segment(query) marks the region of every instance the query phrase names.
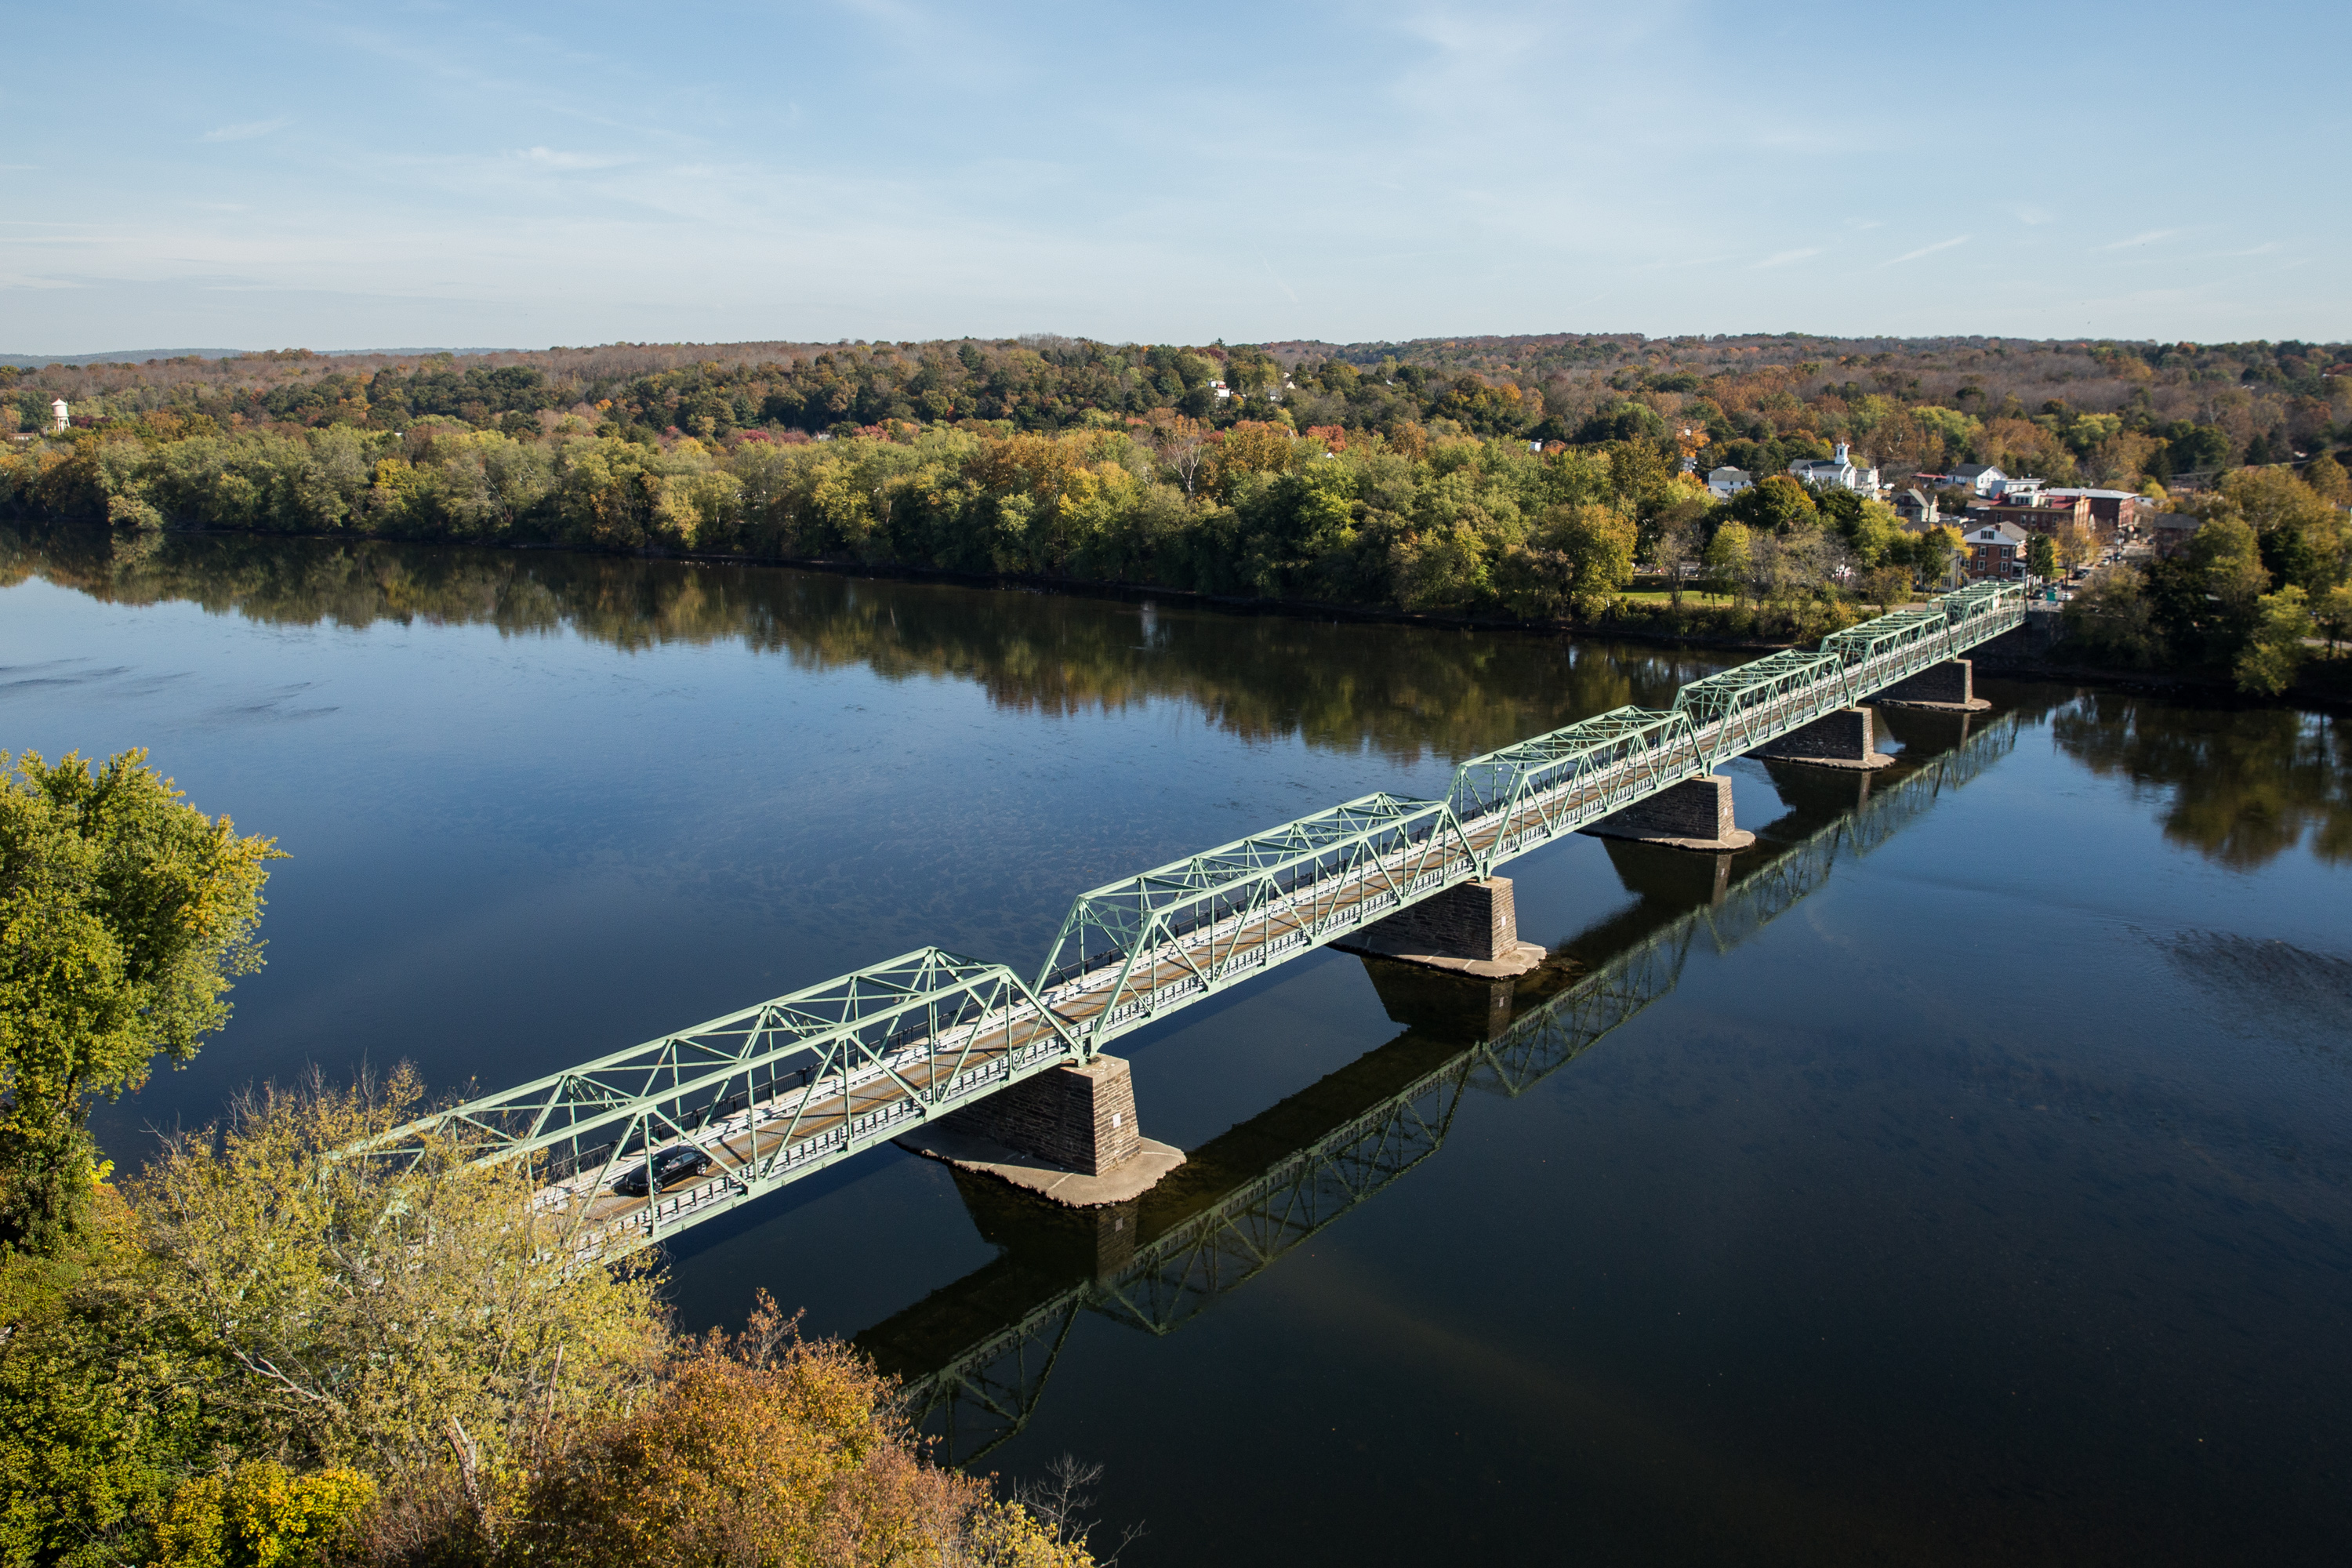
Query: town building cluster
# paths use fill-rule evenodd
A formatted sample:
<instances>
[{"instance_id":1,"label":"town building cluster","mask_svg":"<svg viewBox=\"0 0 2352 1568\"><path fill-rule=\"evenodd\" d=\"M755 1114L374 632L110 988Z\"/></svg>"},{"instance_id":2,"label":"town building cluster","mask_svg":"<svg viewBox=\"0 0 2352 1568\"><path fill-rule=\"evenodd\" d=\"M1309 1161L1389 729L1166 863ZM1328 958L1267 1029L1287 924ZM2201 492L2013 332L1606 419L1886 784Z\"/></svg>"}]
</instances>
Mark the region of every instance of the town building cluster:
<instances>
[{"instance_id":1,"label":"town building cluster","mask_svg":"<svg viewBox=\"0 0 2352 1568\"><path fill-rule=\"evenodd\" d=\"M1960 464L1947 473L1918 473L1903 486L1882 484L1879 470L1841 441L1829 459L1802 459L1789 465L1788 476L1812 489L1848 490L1887 504L1912 532L1948 524L1960 530L1965 570L1971 578L2015 578L2026 576L2030 541L2036 536L2084 535L2105 547L2147 530L2162 541L2180 530L2165 525L2193 521L2143 513L2141 497L2125 490L2049 486L2038 478L2008 475L1995 465ZM1737 467L1718 467L1706 475L1706 489L1726 502L1755 487L1755 476ZM1946 513L1942 500L1956 490L1967 498L1958 515Z\"/></svg>"}]
</instances>

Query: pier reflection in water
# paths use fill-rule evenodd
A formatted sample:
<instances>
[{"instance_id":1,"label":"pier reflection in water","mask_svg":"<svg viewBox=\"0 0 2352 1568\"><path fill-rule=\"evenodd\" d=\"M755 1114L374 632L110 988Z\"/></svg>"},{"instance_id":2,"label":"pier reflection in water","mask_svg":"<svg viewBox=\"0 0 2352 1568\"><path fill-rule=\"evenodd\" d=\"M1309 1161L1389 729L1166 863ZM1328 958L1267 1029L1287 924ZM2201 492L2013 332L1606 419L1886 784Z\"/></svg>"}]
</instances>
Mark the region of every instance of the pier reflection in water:
<instances>
[{"instance_id":1,"label":"pier reflection in water","mask_svg":"<svg viewBox=\"0 0 2352 1568\"><path fill-rule=\"evenodd\" d=\"M1465 1093L1519 1097L1673 989L1695 942L1727 953L1821 886L1843 857L1866 855L2015 746L2016 713L1988 719L1905 712L1892 723L1907 748L1895 772L1848 775L1777 763L1774 779L1790 809L1744 852L1706 856L1608 840L1610 860L1635 902L1573 939L1532 975L1482 984L1372 957L1361 960L1402 1036L1191 1152L1183 1168L1138 1200L1074 1212L982 1175L957 1173L956 1185L982 1237L1003 1251L995 1262L856 1337L882 1369L905 1380L908 1407L946 1460L973 1465L1027 1426L1078 1316L1088 1311L1155 1336L1176 1331L1441 1151Z\"/></svg>"}]
</instances>

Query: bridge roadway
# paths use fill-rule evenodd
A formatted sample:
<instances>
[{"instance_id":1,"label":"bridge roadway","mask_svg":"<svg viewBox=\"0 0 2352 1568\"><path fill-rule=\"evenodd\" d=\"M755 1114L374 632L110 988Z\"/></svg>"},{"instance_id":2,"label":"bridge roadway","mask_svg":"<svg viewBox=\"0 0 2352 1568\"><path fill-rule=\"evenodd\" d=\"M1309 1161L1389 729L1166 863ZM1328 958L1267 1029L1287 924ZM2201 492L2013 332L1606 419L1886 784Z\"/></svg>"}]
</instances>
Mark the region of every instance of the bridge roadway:
<instances>
[{"instance_id":1,"label":"bridge roadway","mask_svg":"<svg viewBox=\"0 0 2352 1568\"><path fill-rule=\"evenodd\" d=\"M1437 1153L1465 1095L1475 1090L1516 1100L1674 989L1695 944L1727 953L1823 885L1841 858L1867 855L2013 749L2017 724L2007 715L1974 730L1961 718L1958 742L1882 785L1860 779L1861 803L1822 815L1801 806L1763 835L1737 881L1661 920L1655 896L1567 945L1599 961L1571 984L1462 1048L1466 1012L1459 982L1440 982L1423 997L1417 973L1372 963L1390 1016L1408 1032L1199 1149L1163 1185L1114 1210L1073 1219L1057 1237L1035 1200L979 1177L960 1181L982 1232L1006 1250L998 1259L856 1337L884 1372L901 1377L908 1411L951 1464L972 1464L1026 1426L1077 1318L1088 1312L1159 1337L1174 1331ZM1924 735L1906 748L1906 759L1927 750Z\"/></svg>"},{"instance_id":2,"label":"bridge roadway","mask_svg":"<svg viewBox=\"0 0 2352 1568\"><path fill-rule=\"evenodd\" d=\"M400 1161L436 1141L456 1140L477 1160L533 1159L545 1177L534 1210L580 1260L614 1259L1066 1062L1088 1060L1122 1035L1457 885L1878 692L2022 624L2023 591L1987 582L1830 636L1818 650L1780 652L1690 683L1664 711L1623 708L1462 763L1444 798L1421 801L1379 793L1080 895L1033 985L1009 969L928 948L431 1115L369 1146L371 1155ZM711 1169L690 1183L652 1194L621 1194L613 1184L652 1152L683 1143L703 1150Z\"/></svg>"}]
</instances>

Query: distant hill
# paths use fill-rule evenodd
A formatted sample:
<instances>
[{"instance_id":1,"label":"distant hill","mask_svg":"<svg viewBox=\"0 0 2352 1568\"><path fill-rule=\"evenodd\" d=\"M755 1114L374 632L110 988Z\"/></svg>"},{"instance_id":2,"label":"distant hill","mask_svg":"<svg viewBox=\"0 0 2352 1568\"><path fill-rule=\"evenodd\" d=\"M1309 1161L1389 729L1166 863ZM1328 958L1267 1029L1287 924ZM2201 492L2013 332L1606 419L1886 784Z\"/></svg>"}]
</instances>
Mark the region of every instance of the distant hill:
<instances>
[{"instance_id":1,"label":"distant hill","mask_svg":"<svg viewBox=\"0 0 2352 1568\"><path fill-rule=\"evenodd\" d=\"M249 349L227 348L173 348L106 352L80 354L40 354L0 353L0 363L33 370L54 364L73 367L118 363L141 364L152 361L189 358L206 360L232 359L260 352ZM322 357L374 355L386 356L416 356L446 353L459 355L474 355L517 351L478 346L448 348L408 347L316 351Z\"/></svg>"},{"instance_id":2,"label":"distant hill","mask_svg":"<svg viewBox=\"0 0 2352 1568\"><path fill-rule=\"evenodd\" d=\"M72 355L0 353L0 363L30 369L55 364L76 367L102 363L142 363L148 361L188 357L208 360L233 358L249 351L227 348L176 348L111 352Z\"/></svg>"}]
</instances>

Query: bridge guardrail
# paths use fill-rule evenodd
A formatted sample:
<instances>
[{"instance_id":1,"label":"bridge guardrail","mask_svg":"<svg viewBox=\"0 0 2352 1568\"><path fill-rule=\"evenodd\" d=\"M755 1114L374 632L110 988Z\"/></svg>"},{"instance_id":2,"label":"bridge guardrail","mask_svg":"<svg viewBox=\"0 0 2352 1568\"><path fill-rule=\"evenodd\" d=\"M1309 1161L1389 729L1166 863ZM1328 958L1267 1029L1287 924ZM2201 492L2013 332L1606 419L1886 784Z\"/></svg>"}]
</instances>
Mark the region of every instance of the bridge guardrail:
<instances>
[{"instance_id":1,"label":"bridge guardrail","mask_svg":"<svg viewBox=\"0 0 2352 1568\"><path fill-rule=\"evenodd\" d=\"M2022 622L2022 590L1988 582L1946 595L1928 610L1897 612L1827 637L1819 650L1777 653L1685 686L1669 710L1622 709L1465 761L1438 801L1375 794L1079 895L1032 986L1009 970L928 948L436 1114L353 1152L391 1159L423 1137L457 1137L479 1146L482 1159L541 1158L551 1162L543 1202L580 1207L588 1234L638 1245L664 1232L663 1212L689 1224L1060 1061L1089 1057L1121 1034L1558 838ZM615 1166L674 1141L714 1150L724 1173L696 1202L637 1205L642 1220L596 1215ZM976 1058L971 1041L992 1028L1003 1037Z\"/></svg>"}]
</instances>

